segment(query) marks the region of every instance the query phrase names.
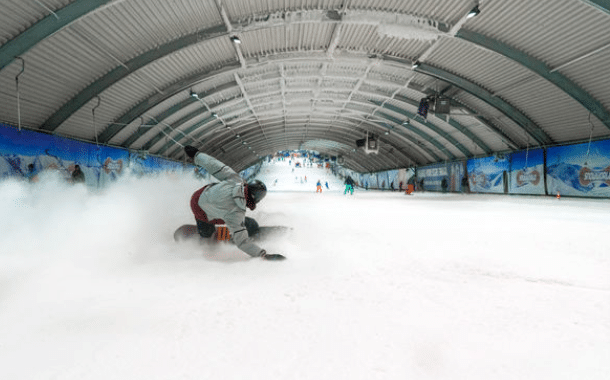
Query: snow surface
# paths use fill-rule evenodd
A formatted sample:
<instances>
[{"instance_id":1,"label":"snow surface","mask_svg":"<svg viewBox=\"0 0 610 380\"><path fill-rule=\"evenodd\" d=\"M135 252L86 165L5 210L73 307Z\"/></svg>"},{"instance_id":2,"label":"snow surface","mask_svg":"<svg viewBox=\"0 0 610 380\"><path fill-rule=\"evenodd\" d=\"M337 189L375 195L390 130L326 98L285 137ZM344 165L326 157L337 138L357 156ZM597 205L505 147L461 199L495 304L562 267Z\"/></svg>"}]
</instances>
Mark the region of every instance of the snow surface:
<instances>
[{"instance_id":1,"label":"snow surface","mask_svg":"<svg viewBox=\"0 0 610 380\"><path fill-rule=\"evenodd\" d=\"M261 174L271 192L252 215L264 225L289 225L296 229L285 241L268 242L267 251L285 253L289 259L278 263L249 258L230 245L205 254L199 246L173 243L172 233L179 225L193 222L188 205L191 193L203 184L190 175L138 179L127 176L102 193L91 193L81 186L70 187L57 179L43 176L40 183L0 182L0 379L267 379L607 379L610 372L610 261L607 242L610 223L610 202L591 200L422 193L409 196L402 193L357 190L353 196L344 196L340 182L318 168L291 170L287 162L265 166ZM329 180L332 191L315 194L315 180ZM308 183L295 182L294 176L307 176Z\"/></svg>"}]
</instances>

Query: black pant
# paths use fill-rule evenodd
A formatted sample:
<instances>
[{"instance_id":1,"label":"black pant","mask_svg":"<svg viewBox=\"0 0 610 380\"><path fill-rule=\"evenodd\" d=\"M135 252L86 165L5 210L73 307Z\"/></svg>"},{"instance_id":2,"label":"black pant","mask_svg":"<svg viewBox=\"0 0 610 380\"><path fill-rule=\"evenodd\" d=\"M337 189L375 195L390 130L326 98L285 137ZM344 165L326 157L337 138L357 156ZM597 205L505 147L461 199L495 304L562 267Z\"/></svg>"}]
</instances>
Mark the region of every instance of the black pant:
<instances>
[{"instance_id":1,"label":"black pant","mask_svg":"<svg viewBox=\"0 0 610 380\"><path fill-rule=\"evenodd\" d=\"M206 238L212 237L216 230L215 225L210 223L199 220L196 220L198 233L203 237ZM258 233L259 229L259 224L254 219L249 217L245 217L244 224L248 232L248 236L252 236Z\"/></svg>"}]
</instances>

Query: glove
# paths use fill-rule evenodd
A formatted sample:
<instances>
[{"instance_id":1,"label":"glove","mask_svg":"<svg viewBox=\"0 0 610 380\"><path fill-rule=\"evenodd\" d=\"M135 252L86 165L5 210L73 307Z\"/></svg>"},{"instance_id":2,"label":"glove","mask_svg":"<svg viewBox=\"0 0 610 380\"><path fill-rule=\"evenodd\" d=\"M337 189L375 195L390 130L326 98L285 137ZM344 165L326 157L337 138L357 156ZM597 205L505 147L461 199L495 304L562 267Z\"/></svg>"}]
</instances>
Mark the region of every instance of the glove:
<instances>
[{"instance_id":1,"label":"glove","mask_svg":"<svg viewBox=\"0 0 610 380\"><path fill-rule=\"evenodd\" d=\"M263 250L260 256L262 259L272 261L278 261L286 259L284 258L286 257L280 254L267 254L265 250Z\"/></svg>"},{"instance_id":2,"label":"glove","mask_svg":"<svg viewBox=\"0 0 610 380\"><path fill-rule=\"evenodd\" d=\"M184 147L185 152L190 158L194 158L194 156L198 153L198 149L192 146L188 145Z\"/></svg>"}]
</instances>

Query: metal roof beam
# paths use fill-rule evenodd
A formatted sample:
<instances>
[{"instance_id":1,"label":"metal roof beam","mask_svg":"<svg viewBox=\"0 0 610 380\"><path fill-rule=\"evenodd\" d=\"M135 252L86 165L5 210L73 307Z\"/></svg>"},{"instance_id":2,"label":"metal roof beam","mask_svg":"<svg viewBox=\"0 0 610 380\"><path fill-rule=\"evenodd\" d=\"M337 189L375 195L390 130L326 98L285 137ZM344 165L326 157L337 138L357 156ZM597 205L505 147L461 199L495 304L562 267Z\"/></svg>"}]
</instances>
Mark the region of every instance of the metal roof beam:
<instances>
[{"instance_id":1,"label":"metal roof beam","mask_svg":"<svg viewBox=\"0 0 610 380\"><path fill-rule=\"evenodd\" d=\"M465 127L456 121L450 118L441 117L438 115L434 114L434 117L439 119L449 124L455 128L470 139L477 145L487 154L492 154L494 151L477 136ZM419 106L418 102L408 98L401 95L396 95L394 98L397 100L415 107Z\"/></svg>"},{"instance_id":2,"label":"metal roof beam","mask_svg":"<svg viewBox=\"0 0 610 380\"><path fill-rule=\"evenodd\" d=\"M462 89L475 96L496 108L524 129L538 144L543 146L552 144L553 140L538 126L518 109L501 99L492 95L489 91L466 79L442 69L423 63L418 66L415 71L435 77Z\"/></svg>"},{"instance_id":3,"label":"metal roof beam","mask_svg":"<svg viewBox=\"0 0 610 380\"><path fill-rule=\"evenodd\" d=\"M382 104L381 107L403 115L408 117L412 120L416 120L444 138L448 141L463 153L467 157L473 156L472 152L471 152L452 136L435 125L430 121L422 118L422 121L419 120L418 115L415 114L390 104ZM371 101L375 104L378 102Z\"/></svg>"},{"instance_id":4,"label":"metal roof beam","mask_svg":"<svg viewBox=\"0 0 610 380\"><path fill-rule=\"evenodd\" d=\"M360 155L359 164L368 171L376 170L381 166L385 166L389 168L394 168L396 165L387 157L376 155ZM245 148L238 153L229 155L228 159L220 160L232 167L243 167L241 163L245 157L251 156L255 154L252 150ZM267 143L265 148L257 148L257 152L264 151L268 151L272 150L277 151L280 149L286 149L286 146L282 136L277 137L272 139ZM218 149L207 152L206 153L214 157L220 156L219 152L226 154L227 150L236 150L243 145L232 143L236 146L230 146L222 150ZM295 149L299 149L301 141L299 138L294 138L289 141L289 145L294 143ZM230 141L218 141L213 145L217 147L229 144L232 142ZM367 164L367 161L373 161L373 165ZM177 152L178 154L182 154L182 152Z\"/></svg>"},{"instance_id":5,"label":"metal roof beam","mask_svg":"<svg viewBox=\"0 0 610 380\"><path fill-rule=\"evenodd\" d=\"M207 106L205 110L198 109L181 118L165 128L159 133L144 144L142 149L147 150L151 148L155 144L166 136L176 131L184 137L189 134L187 132L178 130L181 125L202 114L210 111L210 116L204 119L204 123L202 125L208 122L217 120L222 123L221 119L212 116L212 114ZM135 133L120 146L122 146L127 148L146 132L141 133ZM220 105L233 99L225 99L214 105ZM157 120L158 123L163 123L159 120Z\"/></svg>"},{"instance_id":6,"label":"metal roof beam","mask_svg":"<svg viewBox=\"0 0 610 380\"><path fill-rule=\"evenodd\" d=\"M401 131L395 130L396 135L413 143L417 147L425 151L428 155L432 157L439 162L443 160L426 147L421 145L420 142L413 138L408 135L404 135ZM334 119L329 121L329 131L335 125L343 119L350 119L355 121L353 122L362 122L364 119L358 119L347 114L341 114L340 118ZM239 125L233 125L232 128L237 129L245 128L249 125L255 124L255 122L249 122ZM267 123L275 119L278 119L282 116L278 115L274 115L270 118L264 118L260 115L263 121ZM366 120L369 124L373 124L377 128L381 128L388 129L384 126L380 126L372 120ZM396 124L400 125L402 121L395 119L392 120ZM432 141L427 141L429 142L437 147ZM359 104L366 104L364 103L356 102ZM414 130L419 130L413 127ZM350 129L355 130L354 127ZM431 137L426 134L426 136Z\"/></svg>"},{"instance_id":7,"label":"metal roof beam","mask_svg":"<svg viewBox=\"0 0 610 380\"><path fill-rule=\"evenodd\" d=\"M603 12L610 15L610 0L579 0L582 2Z\"/></svg>"},{"instance_id":8,"label":"metal roof beam","mask_svg":"<svg viewBox=\"0 0 610 380\"><path fill-rule=\"evenodd\" d=\"M432 144L437 147L441 144L426 133L424 137L422 134L423 133L417 133L421 136L427 139L432 139L433 141L427 140ZM154 138L156 142L165 137L165 133L161 132ZM402 121L397 119L393 119L389 120L398 125L401 125ZM437 156L428 151L427 153L436 159L442 160ZM180 124L176 123L171 124L174 129L179 128ZM181 119L182 123L188 122L188 116ZM197 117L200 113L195 112L190 114L193 117ZM125 141L124 145L133 143L136 140ZM232 114L226 114L224 118L230 118ZM232 125L233 128L241 128L241 126ZM167 143L171 146L175 142L170 141ZM148 131L140 131L141 136ZM364 104L360 102L352 101L353 103ZM332 128L332 122L329 123L329 128ZM225 101L228 102L233 101L233 99L229 99ZM408 111L401 109L403 114ZM425 126L430 127L431 122ZM259 120L255 123L261 123L261 120ZM413 127L413 129L419 131L419 129ZM212 106L214 107L219 105L217 104ZM188 133L192 133L191 132L190 128ZM439 127L432 126L437 129ZM445 149L443 146L442 150L444 151ZM451 159L455 159L454 155ZM161 155L161 152L156 153ZM319 104L318 107L322 107ZM174 112L178 110L173 110ZM148 142L146 145L148 146ZM361 121L363 120L358 120Z\"/></svg>"},{"instance_id":9,"label":"metal roof beam","mask_svg":"<svg viewBox=\"0 0 610 380\"><path fill-rule=\"evenodd\" d=\"M102 92L114 84L136 71L155 61L176 51L201 42L207 39L217 37L226 33L225 26L217 26L205 30L188 35L170 42L148 51L130 60L123 65L118 66L88 86L66 103L48 119L44 122L40 129L47 131L54 131L74 113Z\"/></svg>"},{"instance_id":10,"label":"metal roof beam","mask_svg":"<svg viewBox=\"0 0 610 380\"><path fill-rule=\"evenodd\" d=\"M143 100L118 118L106 128L103 132L98 135L98 141L101 143L107 143L124 128L138 118L163 102L174 96L178 93L193 86L195 84L204 80L208 77L240 68L238 64L224 66L220 72L217 70L211 72L199 73L175 83L164 89L162 93L156 93L150 97ZM162 120L178 110L191 104L197 100L193 98L189 98L161 113L155 116L155 120ZM214 93L222 91L238 85L234 82L229 83L216 87L202 93L197 94L199 98L204 98Z\"/></svg>"},{"instance_id":11,"label":"metal roof beam","mask_svg":"<svg viewBox=\"0 0 610 380\"><path fill-rule=\"evenodd\" d=\"M151 109L167 98L162 95L156 94L154 96L154 100L142 102L122 116L116 121L115 125L111 125L106 133L106 130L102 133L105 141L109 140L114 135L120 131L119 127L129 124L123 121L128 121L131 122L140 115L139 111L144 111L145 108ZM171 88L163 91L165 92L163 93L175 95L176 90L182 90L189 85L188 80L185 80L180 82L177 86L171 86ZM362 76L350 95L353 96L353 92L357 92L360 86L366 78L366 74ZM234 64L229 70L222 70L222 73L226 73L232 71L236 73L238 65ZM200 75L191 78L200 81L207 78L206 74ZM178 111L178 108L172 107L165 116L169 116L169 114ZM372 64L367 67L366 73L372 68ZM215 72L210 74L212 77L219 74Z\"/></svg>"},{"instance_id":12,"label":"metal roof beam","mask_svg":"<svg viewBox=\"0 0 610 380\"><path fill-rule=\"evenodd\" d=\"M400 120L394 118L389 115L379 112L378 114L379 116L395 123L402 126L405 130L410 131L418 135L433 145L443 153L447 157L451 160L455 160L456 158L446 147L433 137L420 129L411 124L407 126L402 125ZM378 122L375 120L371 120L373 123ZM371 102L373 104L377 104L372 101Z\"/></svg>"},{"instance_id":13,"label":"metal roof beam","mask_svg":"<svg viewBox=\"0 0 610 380\"><path fill-rule=\"evenodd\" d=\"M62 8L38 21L20 34L0 47L0 71L10 64L15 58L23 54L42 41L75 21L98 9L108 3L115 0L76 0Z\"/></svg>"},{"instance_id":14,"label":"metal roof beam","mask_svg":"<svg viewBox=\"0 0 610 380\"><path fill-rule=\"evenodd\" d=\"M529 55L502 42L472 31L460 30L456 35L456 37L463 39L515 61L542 77L556 86L582 105L592 114L598 118L606 127L610 129L610 113L606 111L603 105L592 96L568 78L558 72L553 72L551 67Z\"/></svg>"},{"instance_id":15,"label":"metal roof beam","mask_svg":"<svg viewBox=\"0 0 610 380\"><path fill-rule=\"evenodd\" d=\"M227 139L221 136L212 140L203 137L211 132L208 129L193 136L194 138L199 139L203 138L207 146L213 147L217 146L221 147L223 143L219 143L220 140L225 141ZM354 143L355 139L354 135L348 134L343 135L341 134L335 136L333 133L329 133L333 137L333 141L344 140ZM390 141L385 143L393 147L406 157L408 161L419 164L421 162L404 152ZM296 139L303 141L300 131L295 128L291 128L292 133L288 132L284 138L287 139L289 138ZM314 130L310 138L323 138L327 135L319 133L325 128L325 125L316 123L312 127L319 127L321 131ZM348 125L344 126L339 124L335 124L335 130L339 130L343 132L353 132L354 130ZM255 127L257 123L256 121L252 121L247 124L241 126L239 134L242 135L249 132L244 130L251 126ZM252 139L254 136L248 139L248 145L258 142L260 140ZM281 120L282 115L278 115L274 118ZM402 136L405 139L411 141L408 137ZM170 156L176 152L170 153ZM168 144L173 145L169 141ZM261 138L260 141L265 141Z\"/></svg>"},{"instance_id":16,"label":"metal roof beam","mask_svg":"<svg viewBox=\"0 0 610 380\"><path fill-rule=\"evenodd\" d=\"M244 85L242 81L237 72L235 72L234 75L235 80L238 85L243 96L249 108L256 119L258 120L258 116L256 114L255 108L250 100ZM265 138L266 138L265 132L263 126L259 120L259 125L262 133Z\"/></svg>"}]
</instances>

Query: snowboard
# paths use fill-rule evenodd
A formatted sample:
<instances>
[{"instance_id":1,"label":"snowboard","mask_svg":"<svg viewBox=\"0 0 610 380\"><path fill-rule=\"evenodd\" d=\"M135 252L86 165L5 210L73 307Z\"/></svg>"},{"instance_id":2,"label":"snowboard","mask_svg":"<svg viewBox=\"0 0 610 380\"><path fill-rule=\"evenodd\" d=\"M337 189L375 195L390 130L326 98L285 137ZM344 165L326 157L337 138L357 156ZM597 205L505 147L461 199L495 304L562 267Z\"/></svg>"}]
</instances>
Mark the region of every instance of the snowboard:
<instances>
[{"instance_id":1,"label":"snowboard","mask_svg":"<svg viewBox=\"0 0 610 380\"><path fill-rule=\"evenodd\" d=\"M187 225L189 224L180 226L174 233L174 239L176 242L191 241L198 241L205 243L220 241L228 241L229 237L228 230L224 227L217 227L217 231L216 234L209 238L202 238L198 233L196 225ZM258 228L258 230L256 234L249 236L256 242L261 242L270 239L279 238L284 236L293 230L291 227L281 226L263 226Z\"/></svg>"}]
</instances>

